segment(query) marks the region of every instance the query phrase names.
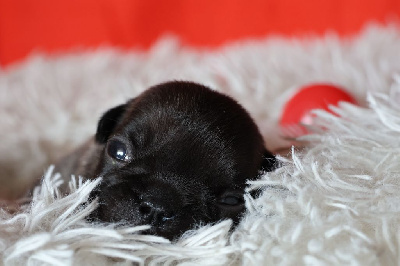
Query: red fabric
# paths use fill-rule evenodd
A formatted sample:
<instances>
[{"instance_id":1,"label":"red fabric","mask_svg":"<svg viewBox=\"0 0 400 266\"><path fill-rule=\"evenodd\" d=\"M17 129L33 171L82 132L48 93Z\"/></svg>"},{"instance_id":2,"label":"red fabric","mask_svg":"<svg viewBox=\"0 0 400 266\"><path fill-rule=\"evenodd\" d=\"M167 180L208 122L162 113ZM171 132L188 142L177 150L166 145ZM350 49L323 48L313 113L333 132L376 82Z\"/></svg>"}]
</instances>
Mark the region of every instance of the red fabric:
<instances>
[{"instance_id":1,"label":"red fabric","mask_svg":"<svg viewBox=\"0 0 400 266\"><path fill-rule=\"evenodd\" d=\"M325 0L315 1L293 0L213 0L208 1L190 0L51 0L0 0L0 64L5 65L22 58L34 50L51 52L68 50L73 47L97 47L101 45L110 45L127 48L132 47L147 48L163 34L170 33L180 36L184 44L200 47L209 46L214 47L229 41L252 37L264 37L270 34L279 34L285 36L309 34L322 34L329 28L343 35L355 33L368 21L375 20L383 23L386 18L400 15L400 0Z\"/></svg>"}]
</instances>

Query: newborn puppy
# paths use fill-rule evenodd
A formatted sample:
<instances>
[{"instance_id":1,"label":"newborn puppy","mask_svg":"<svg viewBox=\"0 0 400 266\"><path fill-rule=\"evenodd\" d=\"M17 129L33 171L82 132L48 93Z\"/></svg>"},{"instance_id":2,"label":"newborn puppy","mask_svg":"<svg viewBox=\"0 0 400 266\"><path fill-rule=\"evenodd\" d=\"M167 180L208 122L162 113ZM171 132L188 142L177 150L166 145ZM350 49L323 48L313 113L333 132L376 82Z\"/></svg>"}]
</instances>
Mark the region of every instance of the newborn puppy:
<instances>
[{"instance_id":1,"label":"newborn puppy","mask_svg":"<svg viewBox=\"0 0 400 266\"><path fill-rule=\"evenodd\" d=\"M120 222L132 225L148 224L152 226L150 232L173 240L198 223L208 223L230 218L236 223L245 207L243 197L246 180L256 178L260 170L269 171L274 167L275 159L264 147L263 140L255 124L249 115L240 105L230 98L201 85L189 82L169 82L152 87L127 103L108 110L100 119L95 137L59 163L55 169L68 179L71 174L80 175L88 179L102 177L103 181L92 193L91 198L99 198L99 206L89 219L106 222Z\"/></svg>"}]
</instances>

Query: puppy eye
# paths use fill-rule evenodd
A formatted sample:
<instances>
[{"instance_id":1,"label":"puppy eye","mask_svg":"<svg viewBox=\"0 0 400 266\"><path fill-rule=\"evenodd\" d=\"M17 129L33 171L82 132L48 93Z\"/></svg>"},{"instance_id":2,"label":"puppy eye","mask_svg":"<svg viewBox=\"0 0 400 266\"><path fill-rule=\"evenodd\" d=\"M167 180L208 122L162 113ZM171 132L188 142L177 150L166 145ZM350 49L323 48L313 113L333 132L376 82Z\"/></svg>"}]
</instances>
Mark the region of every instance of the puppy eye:
<instances>
[{"instance_id":1,"label":"puppy eye","mask_svg":"<svg viewBox=\"0 0 400 266\"><path fill-rule=\"evenodd\" d=\"M243 198L241 198L237 196L228 195L220 199L220 203L228 205L233 206L239 205L243 203Z\"/></svg>"},{"instance_id":2,"label":"puppy eye","mask_svg":"<svg viewBox=\"0 0 400 266\"><path fill-rule=\"evenodd\" d=\"M126 162L130 160L127 147L124 143L118 140L112 140L108 142L107 147L107 152L110 157L119 161Z\"/></svg>"}]
</instances>

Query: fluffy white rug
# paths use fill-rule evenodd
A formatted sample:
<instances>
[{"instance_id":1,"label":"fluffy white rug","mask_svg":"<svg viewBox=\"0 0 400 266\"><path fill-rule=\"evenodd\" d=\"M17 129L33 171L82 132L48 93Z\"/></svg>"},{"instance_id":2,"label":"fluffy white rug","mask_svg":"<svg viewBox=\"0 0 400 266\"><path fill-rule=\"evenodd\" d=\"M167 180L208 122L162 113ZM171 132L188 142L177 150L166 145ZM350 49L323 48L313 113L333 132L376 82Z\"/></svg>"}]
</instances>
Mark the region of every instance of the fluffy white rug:
<instances>
[{"instance_id":1,"label":"fluffy white rug","mask_svg":"<svg viewBox=\"0 0 400 266\"><path fill-rule=\"evenodd\" d=\"M135 234L147 227L120 228L115 229L111 226L87 224L82 218L97 206L84 204L90 191L100 180L91 183L71 182L71 195L60 197L57 192L58 176L50 169L46 171L44 184L37 191L31 204L26 205L19 214L9 214L6 207L0 210L0 252L3 265L128 265L132 262L143 264L232 265L395 265L400 263L400 79L396 74L400 72L400 30L395 27L371 27L354 39L341 41L332 35L322 39L296 41L277 39L240 43L214 51L198 51L181 47L172 39L161 41L148 53L103 50L67 55L50 58L39 55L20 65L0 72L0 126L2 134L0 145L0 193L5 196L16 194L38 174L43 173L53 160L72 149L94 132L98 116L106 109L136 95L150 85L167 80L180 79L197 81L233 96L248 109L259 125L269 147L273 149L281 145L276 136L276 123L284 103L299 86L311 82L331 82L344 86L358 99L362 107L344 104L337 108L338 117L318 111L316 134L303 138L309 143L306 149L296 150L287 158L281 158L282 167L250 183L249 189L263 189L262 196L256 200L247 195L247 212L238 228L230 232L230 220L204 226L187 233L176 244L157 237Z\"/></svg>"}]
</instances>

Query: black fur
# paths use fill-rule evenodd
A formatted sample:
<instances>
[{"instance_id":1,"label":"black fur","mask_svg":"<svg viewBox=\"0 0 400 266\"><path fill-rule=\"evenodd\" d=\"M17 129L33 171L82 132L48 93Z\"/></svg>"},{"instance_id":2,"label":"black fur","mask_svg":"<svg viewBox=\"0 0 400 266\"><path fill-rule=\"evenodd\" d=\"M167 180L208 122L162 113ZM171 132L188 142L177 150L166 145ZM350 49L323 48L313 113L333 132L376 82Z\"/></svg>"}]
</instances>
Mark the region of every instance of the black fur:
<instances>
[{"instance_id":1,"label":"black fur","mask_svg":"<svg viewBox=\"0 0 400 266\"><path fill-rule=\"evenodd\" d=\"M98 123L97 132L95 136L95 140L100 144L104 144L106 143L108 138L111 134L115 128L123 114L128 104L129 103L126 103L113 108L109 110L103 115L101 119Z\"/></svg>"},{"instance_id":2,"label":"black fur","mask_svg":"<svg viewBox=\"0 0 400 266\"><path fill-rule=\"evenodd\" d=\"M152 225L151 233L173 239L197 223L207 223L229 218L237 222L244 209L243 195L247 180L256 178L260 170L269 171L275 167L275 157L265 149L263 141L257 127L249 115L240 105L230 98L201 85L189 82L170 82L154 86L126 104L114 108L106 112L100 120L95 138L97 144L101 146L101 151L93 161L95 170L86 174L88 178L103 177L103 183L93 192L92 197L99 197L100 207L88 218L108 222L120 222L133 225L144 224Z\"/></svg>"}]
</instances>

